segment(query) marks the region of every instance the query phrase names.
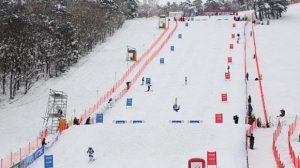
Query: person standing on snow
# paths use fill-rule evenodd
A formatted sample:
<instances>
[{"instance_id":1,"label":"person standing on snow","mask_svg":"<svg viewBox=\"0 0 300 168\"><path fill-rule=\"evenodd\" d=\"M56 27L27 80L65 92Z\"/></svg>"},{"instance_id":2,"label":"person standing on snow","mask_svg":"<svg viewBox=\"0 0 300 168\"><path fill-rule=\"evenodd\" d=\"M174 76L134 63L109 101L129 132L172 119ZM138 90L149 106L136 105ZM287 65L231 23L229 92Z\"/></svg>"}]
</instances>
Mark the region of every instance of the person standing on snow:
<instances>
[{"instance_id":1,"label":"person standing on snow","mask_svg":"<svg viewBox=\"0 0 300 168\"><path fill-rule=\"evenodd\" d=\"M248 103L251 104L251 96L249 94L248 99Z\"/></svg>"},{"instance_id":2,"label":"person standing on snow","mask_svg":"<svg viewBox=\"0 0 300 168\"><path fill-rule=\"evenodd\" d=\"M281 108L279 117L284 117L285 115L285 111L286 110L282 109Z\"/></svg>"},{"instance_id":3,"label":"person standing on snow","mask_svg":"<svg viewBox=\"0 0 300 168\"><path fill-rule=\"evenodd\" d=\"M185 76L185 85L187 85L187 76Z\"/></svg>"},{"instance_id":4,"label":"person standing on snow","mask_svg":"<svg viewBox=\"0 0 300 168\"><path fill-rule=\"evenodd\" d=\"M89 147L87 151L88 157L89 157L89 161L94 161L95 160L93 156L94 152L95 151L91 148L93 147Z\"/></svg>"},{"instance_id":5,"label":"person standing on snow","mask_svg":"<svg viewBox=\"0 0 300 168\"><path fill-rule=\"evenodd\" d=\"M80 124L79 120L75 117L73 120L73 125L80 125Z\"/></svg>"},{"instance_id":6,"label":"person standing on snow","mask_svg":"<svg viewBox=\"0 0 300 168\"><path fill-rule=\"evenodd\" d=\"M44 146L48 143L46 143L46 140L47 139L43 138L41 143L43 147Z\"/></svg>"},{"instance_id":7,"label":"person standing on snow","mask_svg":"<svg viewBox=\"0 0 300 168\"><path fill-rule=\"evenodd\" d=\"M86 121L85 124L87 125L91 124L90 119L91 121L91 117L89 116Z\"/></svg>"},{"instance_id":8,"label":"person standing on snow","mask_svg":"<svg viewBox=\"0 0 300 168\"><path fill-rule=\"evenodd\" d=\"M238 124L239 117L237 116L239 115L234 115L233 118L235 124Z\"/></svg>"},{"instance_id":9,"label":"person standing on snow","mask_svg":"<svg viewBox=\"0 0 300 168\"><path fill-rule=\"evenodd\" d=\"M108 104L108 108L112 108L113 100L112 98L109 98Z\"/></svg>"},{"instance_id":10,"label":"person standing on snow","mask_svg":"<svg viewBox=\"0 0 300 168\"><path fill-rule=\"evenodd\" d=\"M254 137L252 132L250 136L248 136L250 139L250 149L252 149L253 151L254 147L254 142L255 138Z\"/></svg>"},{"instance_id":11,"label":"person standing on snow","mask_svg":"<svg viewBox=\"0 0 300 168\"><path fill-rule=\"evenodd\" d=\"M237 37L237 44L239 44L240 38L240 34L238 32Z\"/></svg>"},{"instance_id":12,"label":"person standing on snow","mask_svg":"<svg viewBox=\"0 0 300 168\"><path fill-rule=\"evenodd\" d=\"M144 85L144 77L142 77L142 84L140 85Z\"/></svg>"}]
</instances>

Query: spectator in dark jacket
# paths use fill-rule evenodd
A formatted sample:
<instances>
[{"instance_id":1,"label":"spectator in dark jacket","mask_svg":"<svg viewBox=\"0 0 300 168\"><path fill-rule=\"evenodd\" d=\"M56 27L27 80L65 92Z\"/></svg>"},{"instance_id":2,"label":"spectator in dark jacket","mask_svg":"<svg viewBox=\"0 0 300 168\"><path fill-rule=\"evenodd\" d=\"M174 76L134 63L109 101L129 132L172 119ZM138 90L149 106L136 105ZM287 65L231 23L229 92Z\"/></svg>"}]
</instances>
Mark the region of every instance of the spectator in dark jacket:
<instances>
[{"instance_id":1,"label":"spectator in dark jacket","mask_svg":"<svg viewBox=\"0 0 300 168\"><path fill-rule=\"evenodd\" d=\"M251 101L251 96L249 94L248 98L248 102L250 105Z\"/></svg>"},{"instance_id":2,"label":"spectator in dark jacket","mask_svg":"<svg viewBox=\"0 0 300 168\"><path fill-rule=\"evenodd\" d=\"M42 142L42 146L45 146L47 144L45 138L43 138L41 144Z\"/></svg>"},{"instance_id":3,"label":"spectator in dark jacket","mask_svg":"<svg viewBox=\"0 0 300 168\"><path fill-rule=\"evenodd\" d=\"M90 117L88 117L85 123L87 125L91 124L90 123Z\"/></svg>"},{"instance_id":4,"label":"spectator in dark jacket","mask_svg":"<svg viewBox=\"0 0 300 168\"><path fill-rule=\"evenodd\" d=\"M73 125L80 125L79 120L75 117L73 120Z\"/></svg>"},{"instance_id":5,"label":"spectator in dark jacket","mask_svg":"<svg viewBox=\"0 0 300 168\"><path fill-rule=\"evenodd\" d=\"M250 149L252 149L253 151L254 147L254 142L255 138L254 137L252 132L250 136L248 136L250 139Z\"/></svg>"}]
</instances>

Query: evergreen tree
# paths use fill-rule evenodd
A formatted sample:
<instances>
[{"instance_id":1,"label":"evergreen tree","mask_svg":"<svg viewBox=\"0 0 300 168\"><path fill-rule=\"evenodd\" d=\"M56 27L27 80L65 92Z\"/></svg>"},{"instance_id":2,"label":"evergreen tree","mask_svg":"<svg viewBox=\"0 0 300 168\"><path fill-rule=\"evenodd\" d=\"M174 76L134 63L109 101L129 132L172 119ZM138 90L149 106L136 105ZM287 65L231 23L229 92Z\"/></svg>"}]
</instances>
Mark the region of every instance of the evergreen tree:
<instances>
[{"instance_id":1,"label":"evergreen tree","mask_svg":"<svg viewBox=\"0 0 300 168\"><path fill-rule=\"evenodd\" d=\"M219 1L215 0L207 0L204 5L205 9L220 9L221 5Z\"/></svg>"},{"instance_id":2,"label":"evergreen tree","mask_svg":"<svg viewBox=\"0 0 300 168\"><path fill-rule=\"evenodd\" d=\"M21 89L25 95L32 85L39 79L57 76L67 71L73 64L77 62L80 56L83 56L90 51L98 43L104 42L107 37L112 35L115 31L121 27L124 22L125 18L131 18L136 16L137 3L132 0L125 1L123 0L101 0L85 1L63 0L17 0L7 0L0 3L0 72L1 94L5 94L9 93L9 96L12 100Z\"/></svg>"},{"instance_id":3,"label":"evergreen tree","mask_svg":"<svg viewBox=\"0 0 300 168\"><path fill-rule=\"evenodd\" d=\"M202 0L194 0L192 3L194 7L195 5L196 12L197 10L197 15L198 15L203 12Z\"/></svg>"}]
</instances>

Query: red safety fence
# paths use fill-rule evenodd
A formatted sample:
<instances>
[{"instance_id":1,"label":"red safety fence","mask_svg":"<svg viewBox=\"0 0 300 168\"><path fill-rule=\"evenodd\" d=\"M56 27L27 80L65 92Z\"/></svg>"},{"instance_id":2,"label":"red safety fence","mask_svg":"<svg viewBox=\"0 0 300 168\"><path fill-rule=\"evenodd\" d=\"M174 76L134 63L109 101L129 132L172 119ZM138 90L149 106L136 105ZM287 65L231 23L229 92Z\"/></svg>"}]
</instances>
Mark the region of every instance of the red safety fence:
<instances>
[{"instance_id":1,"label":"red safety fence","mask_svg":"<svg viewBox=\"0 0 300 168\"><path fill-rule=\"evenodd\" d=\"M252 133L256 130L258 126L257 125L257 121L255 120L247 131L247 136L250 136L251 134Z\"/></svg>"},{"instance_id":2,"label":"red safety fence","mask_svg":"<svg viewBox=\"0 0 300 168\"><path fill-rule=\"evenodd\" d=\"M300 3L300 0L292 0L291 3L292 4Z\"/></svg>"},{"instance_id":3,"label":"red safety fence","mask_svg":"<svg viewBox=\"0 0 300 168\"><path fill-rule=\"evenodd\" d=\"M280 134L282 129L282 125L279 119L277 127L274 133L273 132L273 136L272 149L273 153L277 167L278 168L284 168L284 165L280 158L280 155L278 151L276 146L276 142L278 138L278 137Z\"/></svg>"},{"instance_id":4,"label":"red safety fence","mask_svg":"<svg viewBox=\"0 0 300 168\"><path fill-rule=\"evenodd\" d=\"M264 113L264 117L266 126L269 127L268 115L267 112L265 103L265 99L263 89L261 76L259 64L258 59L258 57L256 45L255 32L253 24L252 23L253 40L255 56L256 65L258 80L259 78L258 82L259 82L260 95Z\"/></svg>"},{"instance_id":5,"label":"red safety fence","mask_svg":"<svg viewBox=\"0 0 300 168\"><path fill-rule=\"evenodd\" d=\"M25 146L21 148L16 152L11 152L10 155L2 159L1 158L0 164L0 168L11 168L9 167L13 166L21 161L33 153L39 148L41 147L41 140L38 136L36 139L30 142Z\"/></svg>"},{"instance_id":6,"label":"red safety fence","mask_svg":"<svg viewBox=\"0 0 300 168\"><path fill-rule=\"evenodd\" d=\"M289 124L288 137L288 144L289 152L291 159L293 162L295 168L300 168L300 163L299 156L298 154L297 158L293 148L291 144L291 140L290 140L292 135L293 135L296 129L297 123L297 116L296 116L292 124L290 126Z\"/></svg>"}]
</instances>

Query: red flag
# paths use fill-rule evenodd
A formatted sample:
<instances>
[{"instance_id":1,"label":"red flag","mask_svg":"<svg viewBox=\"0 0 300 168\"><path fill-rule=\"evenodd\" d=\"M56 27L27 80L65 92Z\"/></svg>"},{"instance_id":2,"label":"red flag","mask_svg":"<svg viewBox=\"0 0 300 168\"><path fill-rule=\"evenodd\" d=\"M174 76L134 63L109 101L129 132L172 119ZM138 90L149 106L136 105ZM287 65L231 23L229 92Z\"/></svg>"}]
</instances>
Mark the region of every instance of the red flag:
<instances>
[{"instance_id":1,"label":"red flag","mask_svg":"<svg viewBox=\"0 0 300 168\"><path fill-rule=\"evenodd\" d=\"M217 165L217 155L216 151L214 152L207 152L207 165Z\"/></svg>"}]
</instances>

